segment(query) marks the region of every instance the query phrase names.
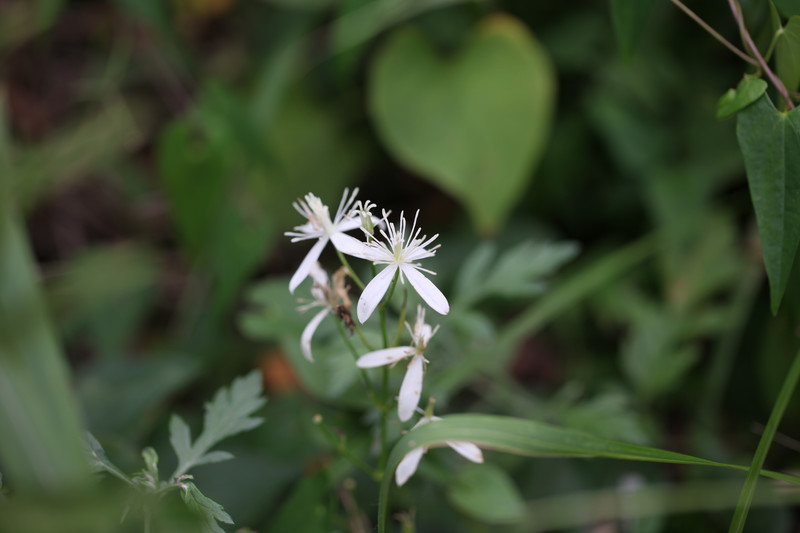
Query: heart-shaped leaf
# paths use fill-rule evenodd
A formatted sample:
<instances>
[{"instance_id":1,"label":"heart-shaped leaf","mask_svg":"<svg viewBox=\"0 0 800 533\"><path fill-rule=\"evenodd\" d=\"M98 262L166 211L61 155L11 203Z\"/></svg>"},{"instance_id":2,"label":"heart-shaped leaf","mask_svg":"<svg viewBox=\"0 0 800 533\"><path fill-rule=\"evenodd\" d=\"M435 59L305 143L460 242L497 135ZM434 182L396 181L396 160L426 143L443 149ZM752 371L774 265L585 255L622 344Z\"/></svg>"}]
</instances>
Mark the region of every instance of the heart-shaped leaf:
<instances>
[{"instance_id":1,"label":"heart-shaped leaf","mask_svg":"<svg viewBox=\"0 0 800 533\"><path fill-rule=\"evenodd\" d=\"M781 31L776 43L776 62L777 72L781 79L789 90L796 91L800 85L800 15L796 15L791 17L786 25Z\"/></svg>"},{"instance_id":2,"label":"heart-shaped leaf","mask_svg":"<svg viewBox=\"0 0 800 533\"><path fill-rule=\"evenodd\" d=\"M475 28L474 33L457 55L448 59L438 55L419 31L409 28L397 32L377 55L370 76L370 102L371 114L384 143L397 159L458 198L469 212L477 228L483 233L491 233L501 225L528 182L548 137L554 100L555 73L546 53L522 23L506 15L494 15L487 18Z\"/></svg>"},{"instance_id":3,"label":"heart-shaped leaf","mask_svg":"<svg viewBox=\"0 0 800 533\"><path fill-rule=\"evenodd\" d=\"M753 103L766 91L767 84L763 79L747 76L741 80L736 89L729 89L718 101L716 117L720 119L731 116Z\"/></svg>"},{"instance_id":4,"label":"heart-shaped leaf","mask_svg":"<svg viewBox=\"0 0 800 533\"><path fill-rule=\"evenodd\" d=\"M765 93L759 100L742 111L737 116L737 135L744 158L750 192L754 207L767 275L769 280L772 312L777 312L788 280L794 258L800 239L800 110L796 109L788 113L778 112Z\"/></svg>"},{"instance_id":5,"label":"heart-shaped leaf","mask_svg":"<svg viewBox=\"0 0 800 533\"><path fill-rule=\"evenodd\" d=\"M789 17L795 15L800 15L800 0L774 0L774 4L784 16Z\"/></svg>"}]
</instances>

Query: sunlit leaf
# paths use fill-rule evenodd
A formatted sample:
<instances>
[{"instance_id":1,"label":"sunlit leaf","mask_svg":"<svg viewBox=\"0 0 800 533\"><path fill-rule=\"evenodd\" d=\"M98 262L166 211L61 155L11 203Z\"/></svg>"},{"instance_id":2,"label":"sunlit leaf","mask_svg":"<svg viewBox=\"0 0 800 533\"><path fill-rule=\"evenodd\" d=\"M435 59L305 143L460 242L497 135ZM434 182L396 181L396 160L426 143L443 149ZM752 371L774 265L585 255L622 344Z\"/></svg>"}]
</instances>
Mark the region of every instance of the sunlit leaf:
<instances>
[{"instance_id":1,"label":"sunlit leaf","mask_svg":"<svg viewBox=\"0 0 800 533\"><path fill-rule=\"evenodd\" d=\"M778 112L766 94L755 103L739 113L737 123L737 135L744 158L751 198L754 206L763 255L770 286L771 312L776 313L780 305L800 239L800 110L796 109L788 113Z\"/></svg>"}]
</instances>

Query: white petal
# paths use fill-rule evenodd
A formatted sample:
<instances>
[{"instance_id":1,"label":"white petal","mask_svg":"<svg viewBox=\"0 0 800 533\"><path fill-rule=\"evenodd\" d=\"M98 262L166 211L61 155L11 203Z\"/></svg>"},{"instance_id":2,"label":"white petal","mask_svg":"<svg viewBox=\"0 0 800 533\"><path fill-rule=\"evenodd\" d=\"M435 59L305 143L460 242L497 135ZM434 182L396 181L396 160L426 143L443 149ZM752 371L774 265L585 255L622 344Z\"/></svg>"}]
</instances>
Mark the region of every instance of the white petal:
<instances>
[{"instance_id":1,"label":"white petal","mask_svg":"<svg viewBox=\"0 0 800 533\"><path fill-rule=\"evenodd\" d=\"M410 265L401 265L402 273L403 273L419 295L433 310L443 315L449 314L449 304L446 298L443 294L434 284L415 268Z\"/></svg>"},{"instance_id":2,"label":"white petal","mask_svg":"<svg viewBox=\"0 0 800 533\"><path fill-rule=\"evenodd\" d=\"M398 268L396 265L389 265L379 273L367 284L360 297L357 306L357 314L360 322L363 323L369 318L384 296Z\"/></svg>"},{"instance_id":3,"label":"white petal","mask_svg":"<svg viewBox=\"0 0 800 533\"><path fill-rule=\"evenodd\" d=\"M304 329L301 335L301 347L303 354L310 362L314 362L311 349L311 340L314 333L324 317L329 313L329 309L323 309L313 317Z\"/></svg>"},{"instance_id":4,"label":"white petal","mask_svg":"<svg viewBox=\"0 0 800 533\"><path fill-rule=\"evenodd\" d=\"M390 364L415 354L415 349L406 345L405 347L394 347L370 352L360 357L356 363L359 368L370 368L382 366Z\"/></svg>"},{"instance_id":5,"label":"white petal","mask_svg":"<svg viewBox=\"0 0 800 533\"><path fill-rule=\"evenodd\" d=\"M463 441L446 441L447 445L464 457L469 460L476 463L483 463L483 456L479 447L472 443Z\"/></svg>"},{"instance_id":6,"label":"white petal","mask_svg":"<svg viewBox=\"0 0 800 533\"><path fill-rule=\"evenodd\" d=\"M324 269L323 270L317 261L312 267L309 272L309 275L313 278L314 283L322 287L327 287L329 283L329 279L327 274Z\"/></svg>"},{"instance_id":7,"label":"white petal","mask_svg":"<svg viewBox=\"0 0 800 533\"><path fill-rule=\"evenodd\" d=\"M290 291L292 294L299 284L304 281L317 261L329 239L326 237L322 237L310 250L291 279L289 286Z\"/></svg>"},{"instance_id":8,"label":"white petal","mask_svg":"<svg viewBox=\"0 0 800 533\"><path fill-rule=\"evenodd\" d=\"M409 365L401 386L398 397L398 418L402 421L406 421L410 419L414 413L420 399L423 381L424 367L424 359L422 355L416 354L412 359Z\"/></svg>"},{"instance_id":9,"label":"white petal","mask_svg":"<svg viewBox=\"0 0 800 533\"><path fill-rule=\"evenodd\" d=\"M366 244L361 241L343 233L334 233L330 238L336 249L345 254L360 258L365 259L368 252L368 248Z\"/></svg>"},{"instance_id":10,"label":"white petal","mask_svg":"<svg viewBox=\"0 0 800 533\"><path fill-rule=\"evenodd\" d=\"M360 216L356 216L356 217L341 221L336 226L339 231L343 232L352 230L360 227L362 225Z\"/></svg>"},{"instance_id":11,"label":"white petal","mask_svg":"<svg viewBox=\"0 0 800 533\"><path fill-rule=\"evenodd\" d=\"M418 447L413 449L403 457L397 467L395 474L397 486L401 486L406 483L406 482L416 470L420 461L426 450L422 447Z\"/></svg>"}]
</instances>

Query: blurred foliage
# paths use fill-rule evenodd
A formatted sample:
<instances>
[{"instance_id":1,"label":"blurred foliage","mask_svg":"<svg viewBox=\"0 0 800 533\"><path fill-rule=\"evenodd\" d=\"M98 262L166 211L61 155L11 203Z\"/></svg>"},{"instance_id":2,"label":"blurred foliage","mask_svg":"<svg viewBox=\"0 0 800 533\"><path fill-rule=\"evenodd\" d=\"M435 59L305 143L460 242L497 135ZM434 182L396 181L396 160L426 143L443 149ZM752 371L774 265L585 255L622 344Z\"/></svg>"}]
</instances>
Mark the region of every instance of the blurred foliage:
<instances>
[{"instance_id":1,"label":"blurred foliage","mask_svg":"<svg viewBox=\"0 0 800 533\"><path fill-rule=\"evenodd\" d=\"M647 0L553 3L518 0L91 0L8 0L0 3L0 438L0 531L116 531L129 494L107 479L92 490L79 445L86 428L123 472L142 468L140 450L147 444L173 469L168 416L177 411L188 426L200 425L203 401L236 376L258 368L270 400L259 412L267 423L229 441L235 460L198 467L194 486L223 506L236 524L262 531L356 531L374 526L378 488L335 451L311 420L316 413L361 457L375 452L369 428L378 416L360 389L361 377L331 320L316 331L313 366L303 358L298 338L311 316L298 313L286 280L308 249L281 236L301 221L290 202L310 191L332 203L346 186L395 213L420 211L421 224L443 244L431 266L453 306L435 339L426 384L440 412L489 413L555 423L593 436L654 446L724 462L748 464L759 439L753 426L766 420L796 348L800 317L799 118L757 71L724 48L670 3ZM492 453L481 467L433 450L410 485L392 492L391 508L420 531L518 531L520 519L534 529L579 527L612 519L631 531L724 530L742 478L705 470L583 460L526 460ZM748 29L791 92L800 83L800 4L795 0L741 1ZM799 408L793 401L766 467L794 469ZM690 6L725 37L738 44L739 30L725 3ZM153 510L164 531L196 531L181 502L167 499ZM752 514L752 530L791 531L797 527L787 512ZM796 493L762 484L756 504L796 505ZM79 486L71 500L41 492ZM134 513L124 524L140 532L143 517ZM396 389L403 372L391 371L389 381ZM638 490L625 488L634 471ZM642 513L624 511L623 499Z\"/></svg>"}]
</instances>

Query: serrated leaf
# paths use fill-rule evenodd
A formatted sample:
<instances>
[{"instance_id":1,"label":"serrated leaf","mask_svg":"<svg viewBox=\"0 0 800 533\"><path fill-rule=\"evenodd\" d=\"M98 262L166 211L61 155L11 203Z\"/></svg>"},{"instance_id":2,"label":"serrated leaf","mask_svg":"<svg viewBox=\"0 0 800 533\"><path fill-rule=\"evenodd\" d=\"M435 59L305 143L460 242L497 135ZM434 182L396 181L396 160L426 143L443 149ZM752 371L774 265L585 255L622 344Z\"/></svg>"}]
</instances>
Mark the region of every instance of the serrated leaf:
<instances>
[{"instance_id":1,"label":"serrated leaf","mask_svg":"<svg viewBox=\"0 0 800 533\"><path fill-rule=\"evenodd\" d=\"M800 110L796 109L788 113L778 112L765 93L757 102L740 112L737 117L737 136L744 158L750 193L754 207L764 260L770 287L771 307L773 314L777 313L789 276L800 238Z\"/></svg>"},{"instance_id":2,"label":"serrated leaf","mask_svg":"<svg viewBox=\"0 0 800 533\"><path fill-rule=\"evenodd\" d=\"M407 28L396 32L377 54L370 73L369 94L371 117L383 142L396 158L460 200L479 231L490 234L500 227L527 184L548 140L555 93L555 74L547 53L522 22L507 15L491 15L477 25L470 39L455 57L446 58L439 55L419 30Z\"/></svg>"},{"instance_id":3,"label":"serrated leaf","mask_svg":"<svg viewBox=\"0 0 800 533\"><path fill-rule=\"evenodd\" d=\"M179 415L173 414L170 420L169 426L170 438L170 442L177 456L179 465L189 463L192 452L190 429L186 423Z\"/></svg>"},{"instance_id":4,"label":"serrated leaf","mask_svg":"<svg viewBox=\"0 0 800 533\"><path fill-rule=\"evenodd\" d=\"M457 302L463 306L469 306L484 298L491 296L510 297L529 296L541 292L544 288L543 278L551 274L564 263L574 257L579 249L576 243L571 242L551 243L545 242L539 243L525 242L505 251L492 265L492 260L495 254L495 247L489 244L482 244L467 258L459 275L457 286Z\"/></svg>"},{"instance_id":5,"label":"serrated leaf","mask_svg":"<svg viewBox=\"0 0 800 533\"><path fill-rule=\"evenodd\" d=\"M743 466L721 463L665 450L607 439L534 421L510 417L487 415L449 415L435 424L428 424L418 428L402 437L391 451L380 489L378 521L379 532L387 532L386 523L389 491L394 479L393 473L403 456L410 450L419 446L432 447L441 447L454 440L472 442L483 448L523 456L549 458L561 457L600 458L692 465L731 469L747 472L748 468ZM765 470L761 470L761 475L800 486L800 477Z\"/></svg>"},{"instance_id":6,"label":"serrated leaf","mask_svg":"<svg viewBox=\"0 0 800 533\"><path fill-rule=\"evenodd\" d=\"M730 89L718 100L716 116L718 120L724 118L734 115L754 102L765 92L768 85L764 79L747 76L741 80L736 89Z\"/></svg>"},{"instance_id":7,"label":"serrated leaf","mask_svg":"<svg viewBox=\"0 0 800 533\"><path fill-rule=\"evenodd\" d=\"M459 473L450 485L447 495L450 502L458 509L469 516L490 524L514 524L524 520L526 516L526 506L519 492L506 472L491 465L481 465L467 464Z\"/></svg>"},{"instance_id":8,"label":"serrated leaf","mask_svg":"<svg viewBox=\"0 0 800 533\"><path fill-rule=\"evenodd\" d=\"M204 530L214 533L225 533L223 529L217 524L217 521L228 524L233 524L233 521L220 504L202 494L202 493L191 481L184 484L182 495L183 499L189 508L197 511L203 515L206 521Z\"/></svg>"},{"instance_id":9,"label":"serrated leaf","mask_svg":"<svg viewBox=\"0 0 800 533\"><path fill-rule=\"evenodd\" d=\"M221 440L260 425L264 420L249 416L263 406L266 400L261 396L262 389L261 374L256 370L246 376L236 379L230 387L222 387L210 402L205 405L204 429L197 440L192 444L188 426L179 416L174 415L170 422L170 439L179 461L173 479L185 473L191 468L199 464L206 458L218 459L223 456L219 452L207 455L208 451Z\"/></svg>"},{"instance_id":10,"label":"serrated leaf","mask_svg":"<svg viewBox=\"0 0 800 533\"><path fill-rule=\"evenodd\" d=\"M226 461L234 458L234 455L229 452L223 451L212 451L202 456L195 464L196 465L216 463Z\"/></svg>"},{"instance_id":11,"label":"serrated leaf","mask_svg":"<svg viewBox=\"0 0 800 533\"><path fill-rule=\"evenodd\" d=\"M790 17L796 15L800 15L800 0L773 0L774 4L785 17Z\"/></svg>"},{"instance_id":12,"label":"serrated leaf","mask_svg":"<svg viewBox=\"0 0 800 533\"><path fill-rule=\"evenodd\" d=\"M632 53L635 46L643 31L646 22L655 0L611 0L610 5L612 21L615 35L623 57L629 57Z\"/></svg>"},{"instance_id":13,"label":"serrated leaf","mask_svg":"<svg viewBox=\"0 0 800 533\"><path fill-rule=\"evenodd\" d=\"M777 73L789 91L797 91L800 86L800 15L796 15L791 17L786 25L781 31L776 44L776 63Z\"/></svg>"}]
</instances>

